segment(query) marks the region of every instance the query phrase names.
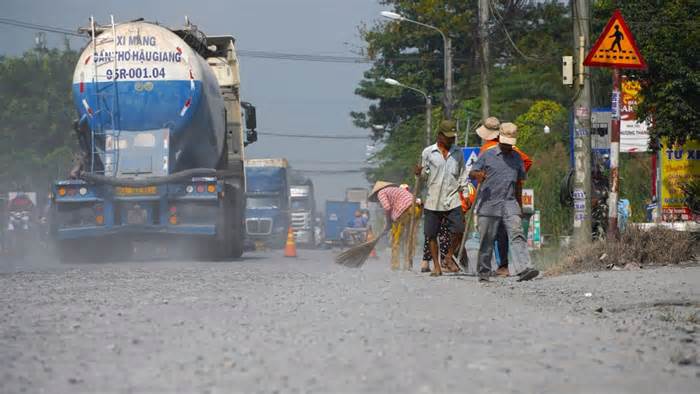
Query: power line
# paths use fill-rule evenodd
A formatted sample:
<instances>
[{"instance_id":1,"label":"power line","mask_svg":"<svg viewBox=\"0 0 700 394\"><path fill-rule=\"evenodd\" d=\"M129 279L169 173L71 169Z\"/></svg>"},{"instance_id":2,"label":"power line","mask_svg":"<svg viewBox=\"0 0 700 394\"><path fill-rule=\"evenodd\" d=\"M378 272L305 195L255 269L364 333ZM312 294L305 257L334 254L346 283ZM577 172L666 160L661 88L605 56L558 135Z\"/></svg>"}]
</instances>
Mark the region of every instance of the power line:
<instances>
[{"instance_id":1,"label":"power line","mask_svg":"<svg viewBox=\"0 0 700 394\"><path fill-rule=\"evenodd\" d=\"M527 55L523 52L520 49L515 43L512 38L508 30L501 14L497 7L493 4L493 0L489 0L488 5L492 11L497 21L501 26L504 32L506 37L510 44L514 49L520 55L527 60L542 62L547 60L541 58Z\"/></svg>"},{"instance_id":2,"label":"power line","mask_svg":"<svg viewBox=\"0 0 700 394\"><path fill-rule=\"evenodd\" d=\"M44 25L40 25L16 20L7 18L0 18L0 24L4 24L27 29L43 31L72 36L85 38L86 36L80 34L74 31L57 27L50 26Z\"/></svg>"},{"instance_id":3,"label":"power line","mask_svg":"<svg viewBox=\"0 0 700 394\"><path fill-rule=\"evenodd\" d=\"M340 160L296 160L290 159L289 161L293 163L312 164L334 165L336 164L359 165L367 163L364 161Z\"/></svg>"},{"instance_id":4,"label":"power line","mask_svg":"<svg viewBox=\"0 0 700 394\"><path fill-rule=\"evenodd\" d=\"M237 54L242 57L259 58L267 59L284 60L307 61L315 62L338 63L370 64L374 61L367 57L336 56L320 55L287 53L251 50L241 50L237 50Z\"/></svg>"},{"instance_id":5,"label":"power line","mask_svg":"<svg viewBox=\"0 0 700 394\"><path fill-rule=\"evenodd\" d=\"M259 135L266 136L270 136L288 138L328 139L339 140L368 140L370 136L344 135L332 135L324 134L326 135L312 134L291 133L273 132L258 132Z\"/></svg>"},{"instance_id":6,"label":"power line","mask_svg":"<svg viewBox=\"0 0 700 394\"><path fill-rule=\"evenodd\" d=\"M361 173L365 173L367 169L358 169L338 170L334 170L312 169L292 169L304 174L315 175L335 175L344 174Z\"/></svg>"},{"instance_id":7,"label":"power line","mask_svg":"<svg viewBox=\"0 0 700 394\"><path fill-rule=\"evenodd\" d=\"M292 53L276 52L272 51L250 50L238 49L237 53L240 57L280 60L332 63L361 64L371 64L378 60L363 56L338 56ZM87 36L68 29L57 27L37 24L6 18L0 18L0 24L4 24L22 28L72 36L77 37L88 38ZM407 56L405 55L401 57L383 58L381 59L388 62L442 62L442 56L436 56L427 59L416 56ZM468 58L455 58L455 63L468 62Z\"/></svg>"}]
</instances>

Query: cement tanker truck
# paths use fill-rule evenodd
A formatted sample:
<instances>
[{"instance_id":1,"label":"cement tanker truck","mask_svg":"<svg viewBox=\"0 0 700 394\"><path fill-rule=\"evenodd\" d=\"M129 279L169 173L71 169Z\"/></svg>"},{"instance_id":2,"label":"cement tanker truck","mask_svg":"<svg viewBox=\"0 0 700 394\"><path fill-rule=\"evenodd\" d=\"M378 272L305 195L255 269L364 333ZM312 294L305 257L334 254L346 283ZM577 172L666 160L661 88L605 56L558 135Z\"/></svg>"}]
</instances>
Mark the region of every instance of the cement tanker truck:
<instances>
[{"instance_id":1,"label":"cement tanker truck","mask_svg":"<svg viewBox=\"0 0 700 394\"><path fill-rule=\"evenodd\" d=\"M75 68L72 85L74 102L79 116L75 128L81 152L68 180L55 181L52 190L51 230L62 259L108 256L123 258L133 250L131 243L136 240L149 240L153 238L186 239L195 243L203 258L238 258L243 252L245 198L244 146L257 140L255 108L240 99L239 65L232 36L207 36L187 21L184 28L172 30L157 24L138 20L125 23L100 25L91 20L91 26L80 30L91 37Z\"/></svg>"}]
</instances>

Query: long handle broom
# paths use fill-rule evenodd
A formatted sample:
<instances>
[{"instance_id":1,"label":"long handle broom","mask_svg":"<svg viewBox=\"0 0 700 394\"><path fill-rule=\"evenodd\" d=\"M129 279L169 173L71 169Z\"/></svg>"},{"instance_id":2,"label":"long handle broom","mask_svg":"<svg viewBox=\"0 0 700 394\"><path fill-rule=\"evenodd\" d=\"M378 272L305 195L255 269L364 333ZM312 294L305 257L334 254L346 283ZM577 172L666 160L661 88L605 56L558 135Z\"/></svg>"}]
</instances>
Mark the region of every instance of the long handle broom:
<instances>
[{"instance_id":1,"label":"long handle broom","mask_svg":"<svg viewBox=\"0 0 700 394\"><path fill-rule=\"evenodd\" d=\"M380 239L389 232L392 223L387 223L381 234L374 239L350 248L336 256L335 261L336 263L347 267L358 268L364 265L372 251ZM409 260L412 266L413 252L415 248L414 241L417 224L415 213L417 202L417 197L420 186L420 177L416 176L414 191L415 192L410 214L411 221L409 225L409 238L408 242L409 252Z\"/></svg>"},{"instance_id":2,"label":"long handle broom","mask_svg":"<svg viewBox=\"0 0 700 394\"><path fill-rule=\"evenodd\" d=\"M418 224L418 218L416 215L417 202L420 191L421 185L421 176L415 176L414 189L414 196L412 206L411 205L408 243L408 257L407 255L408 263L408 269L412 271L413 265L413 260L415 249L415 241Z\"/></svg>"},{"instance_id":3,"label":"long handle broom","mask_svg":"<svg viewBox=\"0 0 700 394\"><path fill-rule=\"evenodd\" d=\"M359 268L364 264L380 239L389 232L390 223L387 223L382 233L373 239L352 247L336 256L335 261L338 264L352 268Z\"/></svg>"}]
</instances>

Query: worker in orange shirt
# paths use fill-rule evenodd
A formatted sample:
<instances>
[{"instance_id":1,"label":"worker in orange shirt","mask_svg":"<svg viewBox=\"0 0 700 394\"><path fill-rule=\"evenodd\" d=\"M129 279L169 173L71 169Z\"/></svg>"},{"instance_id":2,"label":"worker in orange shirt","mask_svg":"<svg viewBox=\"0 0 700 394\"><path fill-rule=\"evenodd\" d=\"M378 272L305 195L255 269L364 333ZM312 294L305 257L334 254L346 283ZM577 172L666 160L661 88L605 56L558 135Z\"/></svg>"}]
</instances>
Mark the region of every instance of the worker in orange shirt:
<instances>
[{"instance_id":1,"label":"worker in orange shirt","mask_svg":"<svg viewBox=\"0 0 700 394\"><path fill-rule=\"evenodd\" d=\"M479 156L486 151L497 147L499 142L498 137L503 129L509 130L513 128L517 128L513 123L507 122L501 123L496 117L489 117L484 121L483 125L476 129L477 133L482 138L482 146L480 147ZM496 273L499 276L505 277L509 276L508 262L509 242L507 232L504 223L500 222L498 229L497 236L498 251L500 259L500 263ZM520 155L523 162L526 173L528 172L533 163L529 156L517 147L513 145L513 150Z\"/></svg>"}]
</instances>

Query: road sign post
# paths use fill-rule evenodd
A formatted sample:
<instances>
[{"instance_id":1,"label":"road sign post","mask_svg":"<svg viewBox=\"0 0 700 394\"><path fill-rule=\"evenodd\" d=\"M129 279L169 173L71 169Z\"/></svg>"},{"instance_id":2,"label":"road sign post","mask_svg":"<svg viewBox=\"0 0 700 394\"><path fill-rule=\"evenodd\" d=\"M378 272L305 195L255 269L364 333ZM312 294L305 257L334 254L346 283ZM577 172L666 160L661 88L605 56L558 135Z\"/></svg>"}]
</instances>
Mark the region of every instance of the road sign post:
<instances>
[{"instance_id":1,"label":"road sign post","mask_svg":"<svg viewBox=\"0 0 700 394\"><path fill-rule=\"evenodd\" d=\"M618 237L618 227L617 208L619 196L619 165L620 143L620 68L613 68L613 87L611 101L611 118L610 151L610 183L608 214L608 233L614 237Z\"/></svg>"},{"instance_id":2,"label":"road sign post","mask_svg":"<svg viewBox=\"0 0 700 394\"><path fill-rule=\"evenodd\" d=\"M617 209L619 194L620 113L620 69L646 69L646 64L635 42L633 35L624 20L619 10L615 10L611 18L584 61L585 65L592 67L604 67L613 68L613 87L611 101L612 122L611 127L610 164L611 168L609 184L608 215L608 233L614 237L618 235Z\"/></svg>"}]
</instances>

